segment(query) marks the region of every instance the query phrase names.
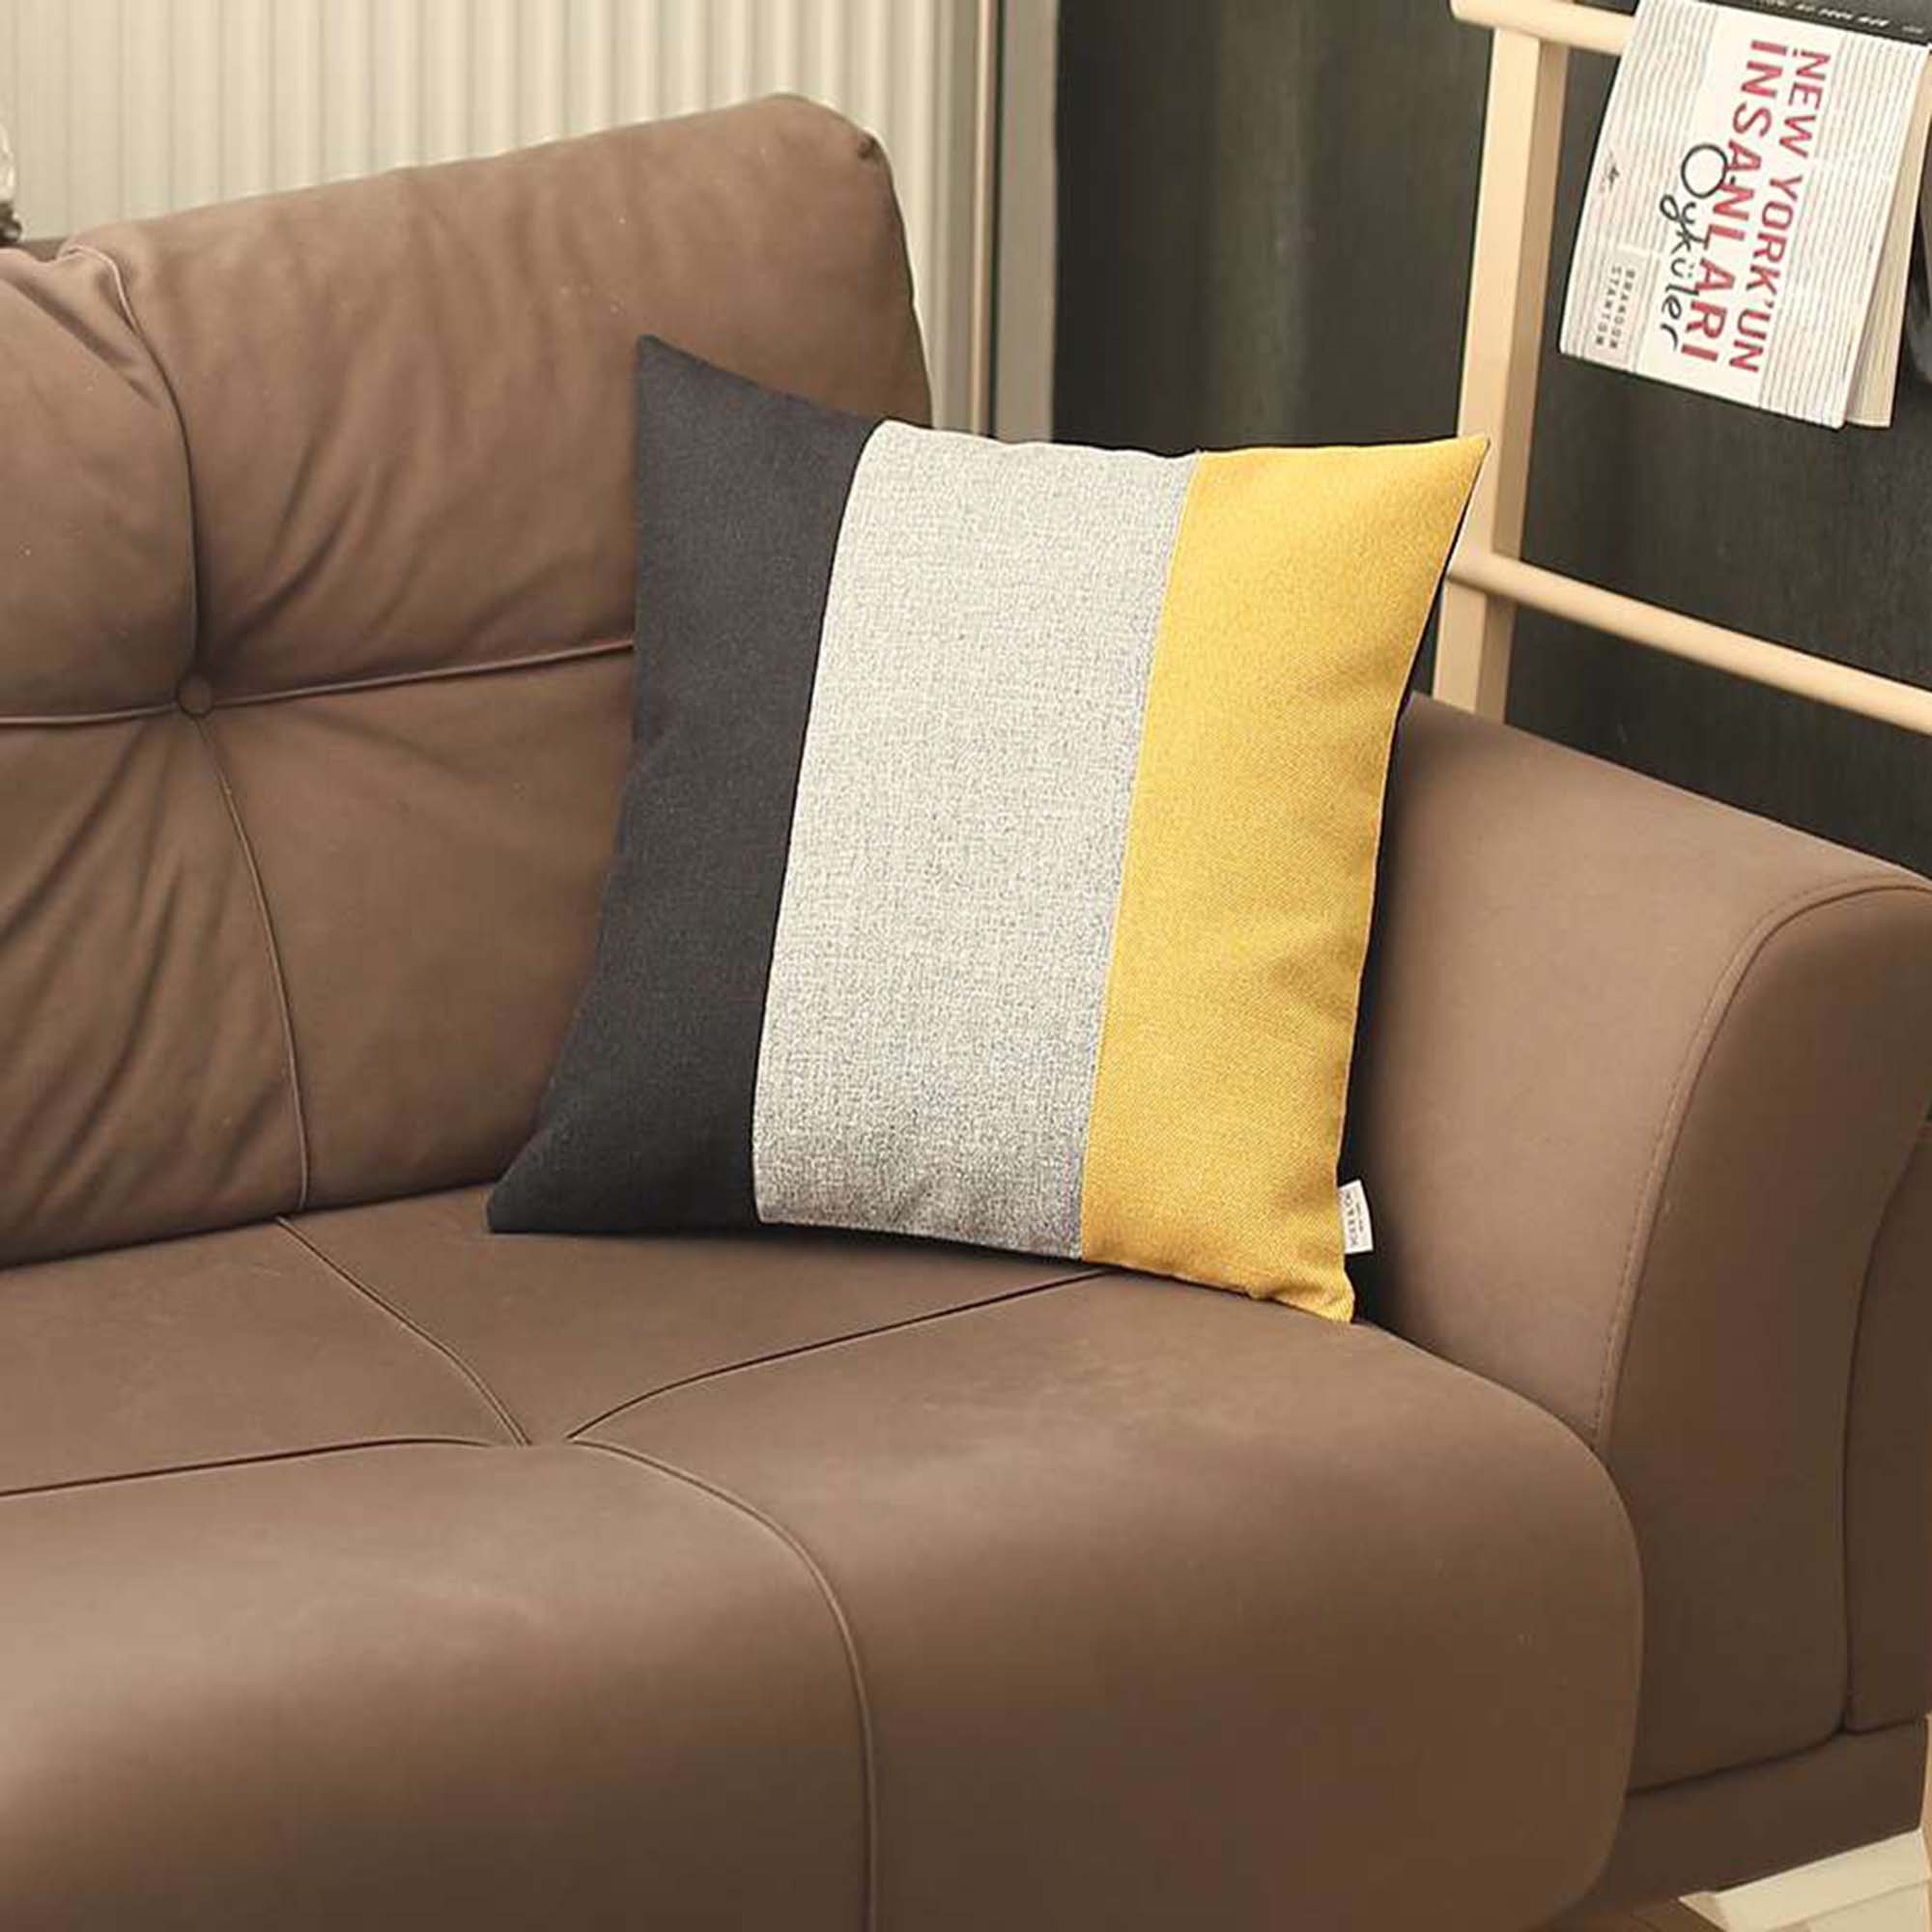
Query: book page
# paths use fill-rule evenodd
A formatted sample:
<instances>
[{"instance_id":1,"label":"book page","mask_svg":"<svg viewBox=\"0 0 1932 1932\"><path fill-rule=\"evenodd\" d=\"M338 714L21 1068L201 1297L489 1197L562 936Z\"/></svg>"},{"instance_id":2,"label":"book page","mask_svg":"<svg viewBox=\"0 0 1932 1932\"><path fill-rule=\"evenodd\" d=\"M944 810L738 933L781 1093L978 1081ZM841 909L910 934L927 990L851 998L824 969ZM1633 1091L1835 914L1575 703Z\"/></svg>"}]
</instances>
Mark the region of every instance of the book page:
<instances>
[{"instance_id":1,"label":"book page","mask_svg":"<svg viewBox=\"0 0 1932 1932\"><path fill-rule=\"evenodd\" d=\"M1932 61L1928 63L1921 82L1883 242L1875 289L1857 358L1847 409L1847 420L1867 427L1889 427L1892 418L1898 369L1903 348L1904 319L1928 138L1932 136Z\"/></svg>"},{"instance_id":2,"label":"book page","mask_svg":"<svg viewBox=\"0 0 1932 1932\"><path fill-rule=\"evenodd\" d=\"M1695 0L1643 0L1630 47L1620 65L1589 181L1567 296L1562 337L1564 353L1736 402L1836 428L1845 421L1928 51L1921 43L1842 30L1798 14L1750 11Z\"/></svg>"}]
</instances>

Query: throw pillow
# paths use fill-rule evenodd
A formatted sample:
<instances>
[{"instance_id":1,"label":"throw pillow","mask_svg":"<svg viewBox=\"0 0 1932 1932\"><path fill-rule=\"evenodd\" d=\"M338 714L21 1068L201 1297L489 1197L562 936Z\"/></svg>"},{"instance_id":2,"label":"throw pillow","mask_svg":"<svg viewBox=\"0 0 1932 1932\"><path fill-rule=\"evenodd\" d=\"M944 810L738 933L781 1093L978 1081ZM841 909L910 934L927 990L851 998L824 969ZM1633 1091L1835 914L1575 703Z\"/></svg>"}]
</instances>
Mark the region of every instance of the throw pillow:
<instances>
[{"instance_id":1,"label":"throw pillow","mask_svg":"<svg viewBox=\"0 0 1932 1932\"><path fill-rule=\"evenodd\" d=\"M491 1198L496 1230L602 1232L791 1223L895 1232L1121 1264L1349 1315L1335 1174L1392 737L1412 660L1483 454L1479 440L1338 449L1257 449L1181 458L992 440L825 412L646 340L639 349L637 733L592 975L531 1138Z\"/></svg>"}]
</instances>

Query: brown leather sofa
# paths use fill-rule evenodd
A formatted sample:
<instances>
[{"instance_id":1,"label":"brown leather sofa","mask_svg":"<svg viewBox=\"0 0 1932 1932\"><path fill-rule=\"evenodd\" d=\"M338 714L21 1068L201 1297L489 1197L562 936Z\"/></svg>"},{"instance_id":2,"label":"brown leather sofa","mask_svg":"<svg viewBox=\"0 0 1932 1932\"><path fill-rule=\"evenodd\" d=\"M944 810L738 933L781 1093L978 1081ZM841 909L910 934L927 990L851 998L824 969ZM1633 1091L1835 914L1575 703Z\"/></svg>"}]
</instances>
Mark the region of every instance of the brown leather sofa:
<instances>
[{"instance_id":1,"label":"brown leather sofa","mask_svg":"<svg viewBox=\"0 0 1932 1932\"><path fill-rule=\"evenodd\" d=\"M646 329L827 402L920 417L928 400L889 175L874 144L824 111L788 102L108 231L0 266L0 1841L5 1932L303 1927L1529 1928L1573 1905L1712 1888L1907 1829L1918 1810L1931 1612L1932 890L1895 870L1422 702L1404 727L1352 1136L1382 1240L1351 1329L1229 1295L1028 1259L833 1236L618 1240L490 1237L481 1194L524 1135L584 967L628 730L630 350Z\"/></svg>"}]
</instances>

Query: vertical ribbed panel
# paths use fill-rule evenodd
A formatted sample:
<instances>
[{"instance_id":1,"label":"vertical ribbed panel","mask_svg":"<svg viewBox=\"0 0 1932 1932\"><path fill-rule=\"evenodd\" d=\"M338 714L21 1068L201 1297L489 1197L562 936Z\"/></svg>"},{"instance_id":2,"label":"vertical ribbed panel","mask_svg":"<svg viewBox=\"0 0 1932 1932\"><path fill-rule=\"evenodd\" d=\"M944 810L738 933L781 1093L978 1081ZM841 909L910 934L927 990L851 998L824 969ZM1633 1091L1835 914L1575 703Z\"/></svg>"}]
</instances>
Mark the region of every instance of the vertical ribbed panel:
<instances>
[{"instance_id":1,"label":"vertical ribbed panel","mask_svg":"<svg viewBox=\"0 0 1932 1932\"><path fill-rule=\"evenodd\" d=\"M17 98L15 82L17 34L15 22L0 12L0 127L12 120L11 107ZM0 155L0 199L11 196L11 181L6 173L8 156L11 153L11 140L6 155Z\"/></svg>"},{"instance_id":2,"label":"vertical ribbed panel","mask_svg":"<svg viewBox=\"0 0 1932 1932\"><path fill-rule=\"evenodd\" d=\"M0 114L7 119L18 166L19 213L31 235L50 226L41 212L43 204L58 212L52 227L58 233L71 200L68 97L71 26L62 14L66 0L0 0L10 20L14 48L14 84L17 92L11 102L0 101Z\"/></svg>"},{"instance_id":3,"label":"vertical ribbed panel","mask_svg":"<svg viewBox=\"0 0 1932 1932\"><path fill-rule=\"evenodd\" d=\"M167 8L131 9L125 21L122 133L121 198L126 213L135 217L163 212L174 203L174 160L171 125L174 34Z\"/></svg>"},{"instance_id":4,"label":"vertical ribbed panel","mask_svg":"<svg viewBox=\"0 0 1932 1932\"><path fill-rule=\"evenodd\" d=\"M324 0L276 0L272 16L271 178L276 188L310 185L324 178L325 160L323 146L325 66L323 31Z\"/></svg>"},{"instance_id":5,"label":"vertical ribbed panel","mask_svg":"<svg viewBox=\"0 0 1932 1932\"><path fill-rule=\"evenodd\" d=\"M326 0L320 58L322 66L322 180L332 181L353 177L369 169L374 138L374 0Z\"/></svg>"},{"instance_id":6,"label":"vertical ribbed panel","mask_svg":"<svg viewBox=\"0 0 1932 1932\"><path fill-rule=\"evenodd\" d=\"M173 205L193 206L218 198L223 192L221 100L223 88L222 0L172 0L173 82L168 99ZM36 198L31 205L31 226L51 235L87 225L106 213L56 203L50 195L44 206Z\"/></svg>"},{"instance_id":7,"label":"vertical ribbed panel","mask_svg":"<svg viewBox=\"0 0 1932 1932\"><path fill-rule=\"evenodd\" d=\"M492 152L625 122L696 110L784 89L825 100L879 132L894 157L943 420L962 420L970 280L973 0L0 0L0 119L11 128L18 161L20 211L30 235L57 235L106 221L408 164Z\"/></svg>"},{"instance_id":8,"label":"vertical ribbed panel","mask_svg":"<svg viewBox=\"0 0 1932 1932\"><path fill-rule=\"evenodd\" d=\"M264 193L272 189L271 120L274 109L272 63L274 5L228 4L222 6L219 90L221 143L221 193L228 197ZM92 125L78 116L70 140L76 152L97 137ZM84 196L75 181L75 213L99 205Z\"/></svg>"},{"instance_id":9,"label":"vertical ribbed panel","mask_svg":"<svg viewBox=\"0 0 1932 1932\"><path fill-rule=\"evenodd\" d=\"M69 126L67 143L69 192L77 206L119 207L123 202L121 91L124 49L119 0L66 0L65 20L71 41L67 59ZM20 158L31 166L31 154Z\"/></svg>"},{"instance_id":10,"label":"vertical ribbed panel","mask_svg":"<svg viewBox=\"0 0 1932 1932\"><path fill-rule=\"evenodd\" d=\"M526 144L557 138L565 131L565 43L568 21L568 0L520 0L520 59L517 143Z\"/></svg>"},{"instance_id":11,"label":"vertical ribbed panel","mask_svg":"<svg viewBox=\"0 0 1932 1932\"><path fill-rule=\"evenodd\" d=\"M472 138L472 101L476 91L472 48L474 23L469 0L422 0L420 43L421 127L415 157L431 162L457 158L478 152Z\"/></svg>"},{"instance_id":12,"label":"vertical ribbed panel","mask_svg":"<svg viewBox=\"0 0 1932 1932\"><path fill-rule=\"evenodd\" d=\"M372 130L368 166L373 171L422 160L421 71L423 10L418 0L380 0L372 14L371 78L372 82ZM233 104L224 100L224 109L232 115ZM237 0L226 0L231 9Z\"/></svg>"},{"instance_id":13,"label":"vertical ribbed panel","mask_svg":"<svg viewBox=\"0 0 1932 1932\"><path fill-rule=\"evenodd\" d=\"M614 18L617 9L613 0L574 0L566 34L568 71L568 130L576 134L613 125L618 121L615 83L617 70Z\"/></svg>"}]
</instances>

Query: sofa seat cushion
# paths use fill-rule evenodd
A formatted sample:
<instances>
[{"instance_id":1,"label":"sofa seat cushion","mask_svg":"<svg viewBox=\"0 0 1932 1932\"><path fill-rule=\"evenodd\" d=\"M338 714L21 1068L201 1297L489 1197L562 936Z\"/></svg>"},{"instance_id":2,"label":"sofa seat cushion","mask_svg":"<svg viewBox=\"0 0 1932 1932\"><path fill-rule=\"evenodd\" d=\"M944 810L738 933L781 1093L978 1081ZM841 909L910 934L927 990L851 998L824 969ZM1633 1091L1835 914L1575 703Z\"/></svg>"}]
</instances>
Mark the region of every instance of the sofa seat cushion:
<instances>
[{"instance_id":1,"label":"sofa seat cushion","mask_svg":"<svg viewBox=\"0 0 1932 1932\"><path fill-rule=\"evenodd\" d=\"M860 1925L864 1884L861 1775L849 1671L838 1626L812 1577L771 1531L685 1482L568 1447L500 1450L428 1445L359 1449L9 1498L0 1551L0 1923L28 1932L413 1932L413 1928L840 1927Z\"/></svg>"},{"instance_id":2,"label":"sofa seat cushion","mask_svg":"<svg viewBox=\"0 0 1932 1932\"><path fill-rule=\"evenodd\" d=\"M745 1240L491 1238L471 1191L0 1273L0 1924L48 1927L766 1924L805 1928L1530 1924L1582 1892L1608 1844L1628 1765L1637 1655L1636 1565L1620 1505L1573 1435L1522 1401L1379 1332L1171 1284L910 1243L777 1233Z\"/></svg>"},{"instance_id":3,"label":"sofa seat cushion","mask_svg":"<svg viewBox=\"0 0 1932 1932\"><path fill-rule=\"evenodd\" d=\"M1541 1923L1591 1881L1621 1805L1634 1720L1639 1627L1635 1551L1620 1506L1595 1459L1547 1414L1383 1333L1148 1277L1106 1275L653 1397L591 1437L702 1479L784 1525L815 1558L851 1629L868 1708L879 1923L937 1932L1025 1926L1482 1928Z\"/></svg>"}]
</instances>

